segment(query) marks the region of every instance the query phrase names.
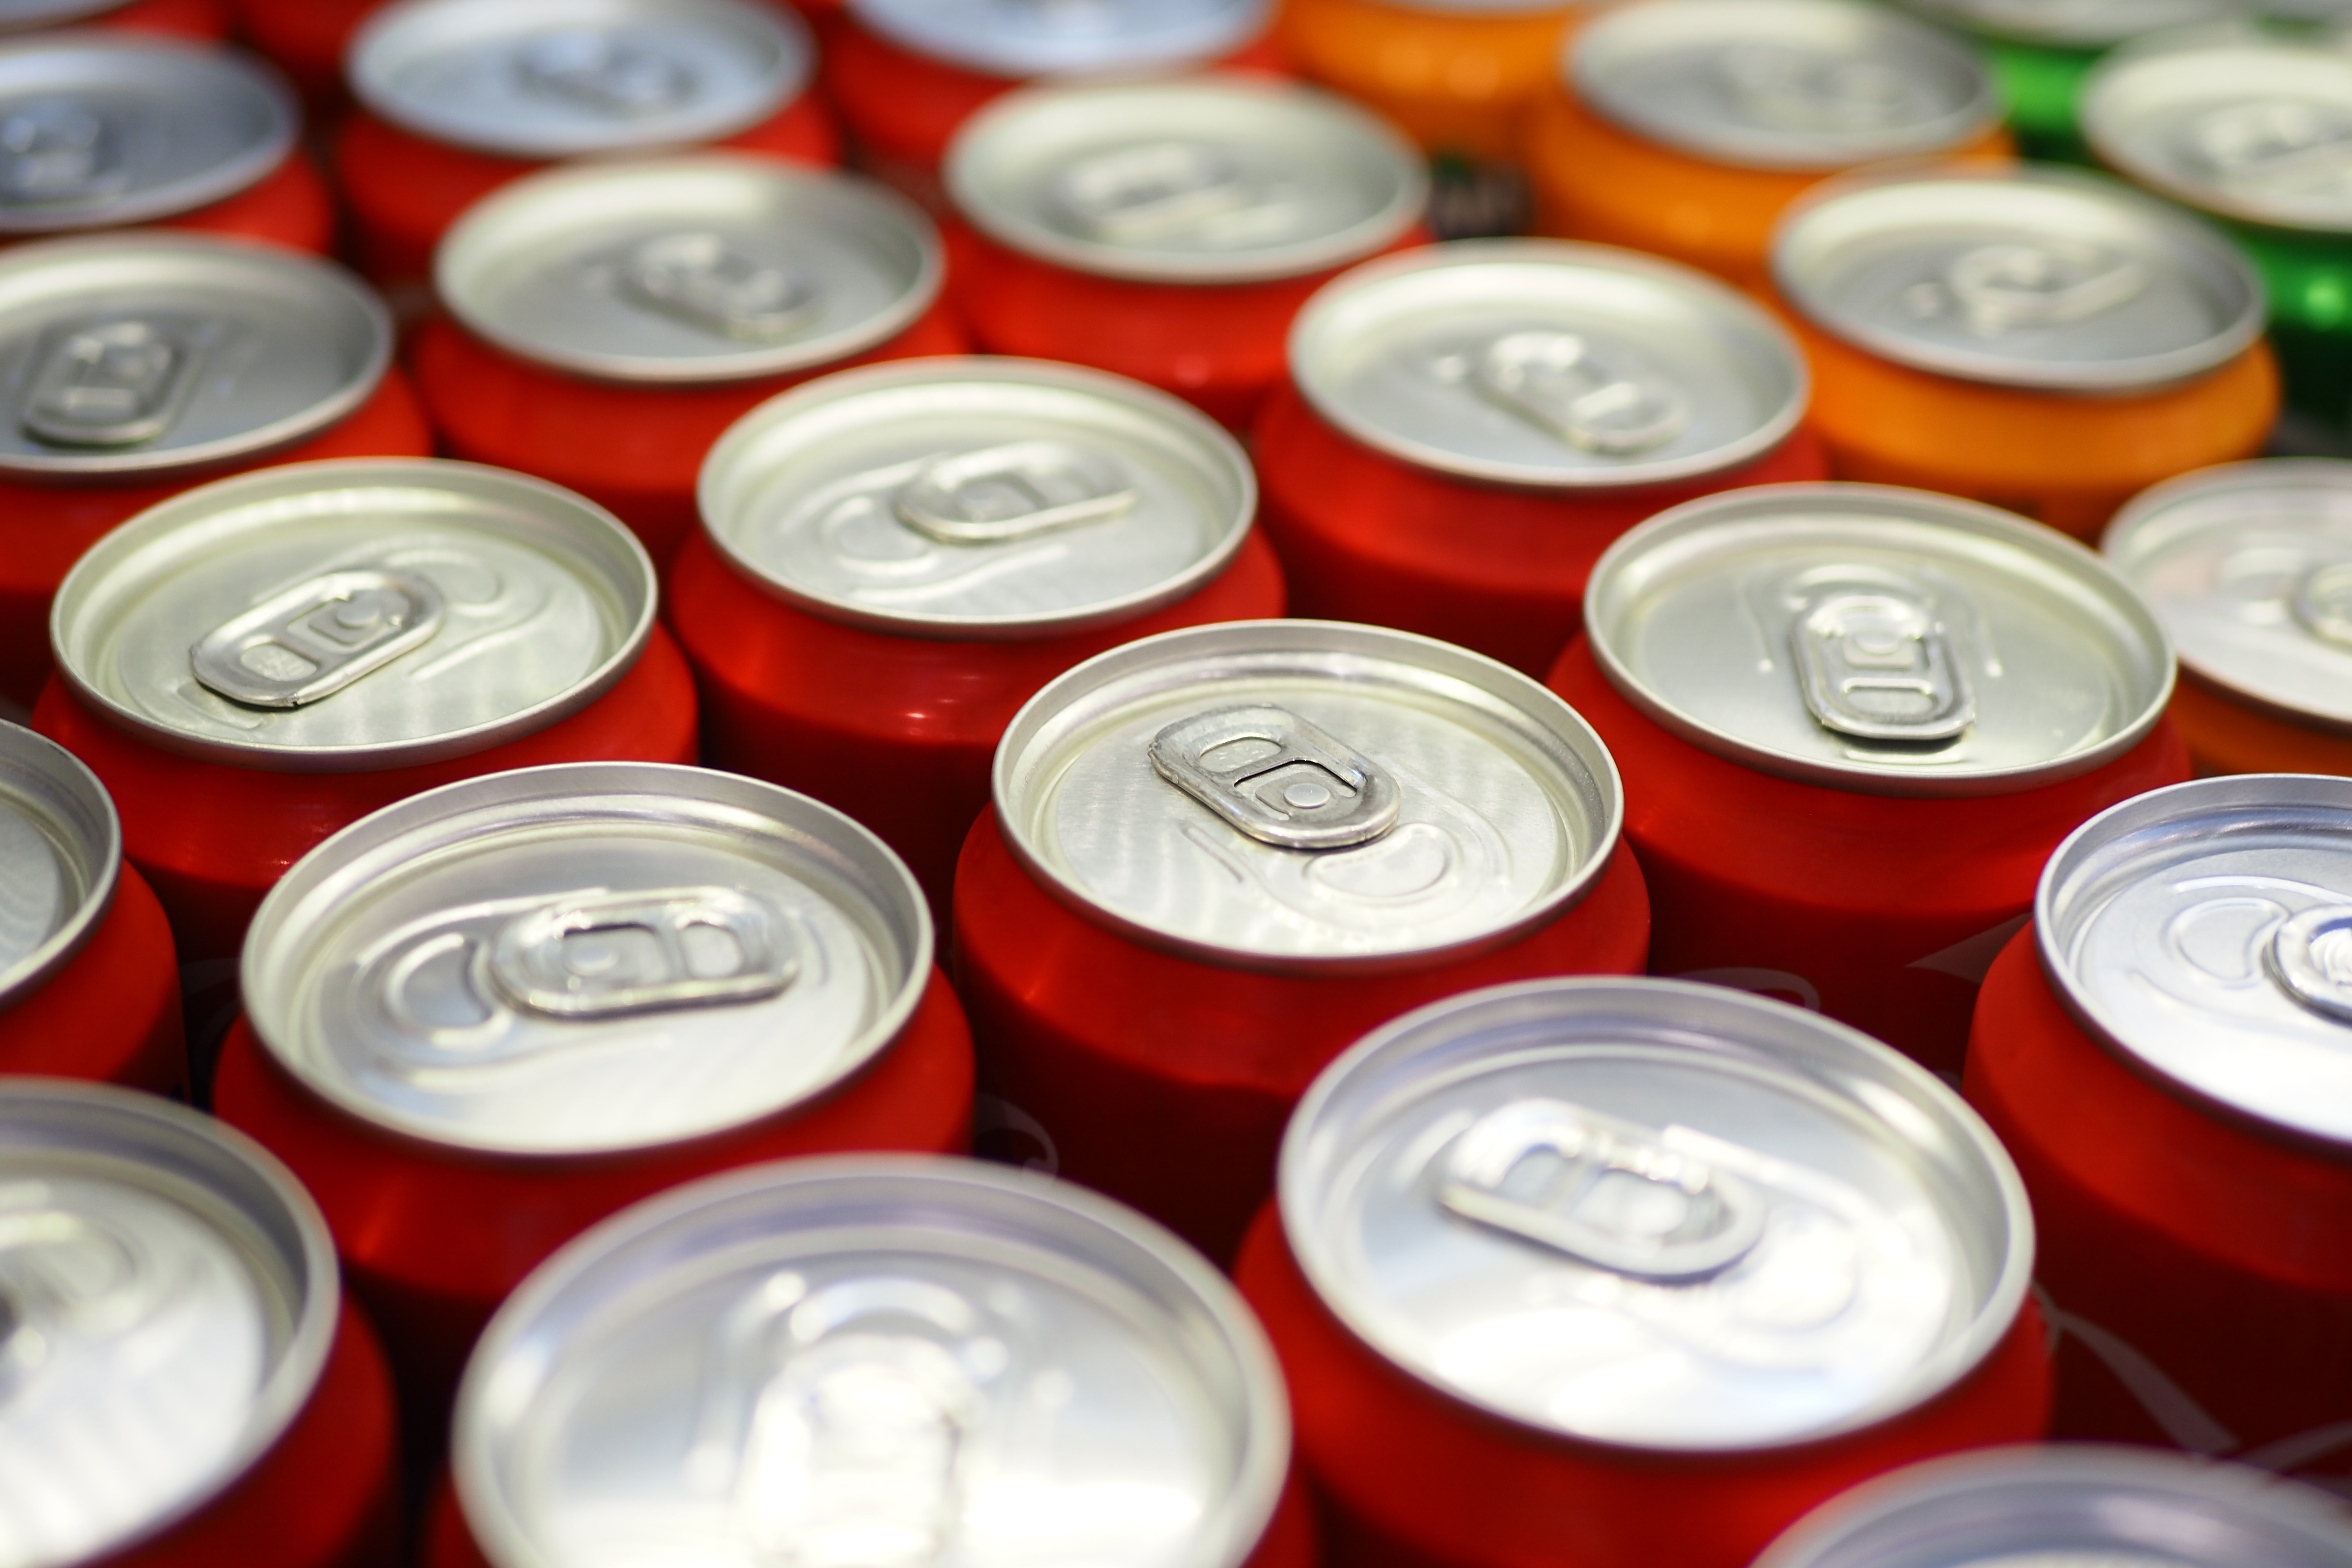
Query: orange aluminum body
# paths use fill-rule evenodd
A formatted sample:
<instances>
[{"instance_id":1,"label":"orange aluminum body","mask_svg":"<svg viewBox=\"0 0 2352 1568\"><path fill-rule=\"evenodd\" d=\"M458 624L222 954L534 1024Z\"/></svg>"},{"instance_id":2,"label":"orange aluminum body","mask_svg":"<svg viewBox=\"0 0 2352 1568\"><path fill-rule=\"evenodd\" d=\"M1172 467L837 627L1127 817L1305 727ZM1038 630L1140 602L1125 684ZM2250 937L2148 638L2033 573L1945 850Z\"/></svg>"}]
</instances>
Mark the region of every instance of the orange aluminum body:
<instances>
[{"instance_id":1,"label":"orange aluminum body","mask_svg":"<svg viewBox=\"0 0 2352 1568\"><path fill-rule=\"evenodd\" d=\"M1482 14L1370 0L1286 0L1279 14L1276 36L1298 72L1377 110L1433 153L1501 163L1515 156L1527 110L1555 78L1560 49L1580 14L1574 4Z\"/></svg>"}]
</instances>

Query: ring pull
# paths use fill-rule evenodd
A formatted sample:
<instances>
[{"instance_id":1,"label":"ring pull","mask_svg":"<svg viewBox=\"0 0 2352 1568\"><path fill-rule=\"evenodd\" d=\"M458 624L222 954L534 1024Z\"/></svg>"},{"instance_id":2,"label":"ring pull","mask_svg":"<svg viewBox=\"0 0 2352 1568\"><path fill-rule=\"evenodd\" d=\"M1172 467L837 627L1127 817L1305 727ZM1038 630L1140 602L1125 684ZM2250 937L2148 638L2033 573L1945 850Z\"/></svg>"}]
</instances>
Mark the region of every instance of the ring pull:
<instances>
[{"instance_id":1,"label":"ring pull","mask_svg":"<svg viewBox=\"0 0 2352 1568\"><path fill-rule=\"evenodd\" d=\"M1155 772L1247 837L1276 847L1317 850L1348 847L1378 839L1397 826L1402 794L1389 774L1352 748L1300 717L1275 705L1256 705L1214 710L1163 727L1150 744L1149 754Z\"/></svg>"},{"instance_id":2,"label":"ring pull","mask_svg":"<svg viewBox=\"0 0 2352 1568\"><path fill-rule=\"evenodd\" d=\"M1820 594L1806 605L1791 629L1792 649L1805 703L1823 728L1858 740L1899 742L1945 742L1966 733L1975 719L1975 700L1948 629L1926 600L1890 585L1844 584Z\"/></svg>"}]
</instances>

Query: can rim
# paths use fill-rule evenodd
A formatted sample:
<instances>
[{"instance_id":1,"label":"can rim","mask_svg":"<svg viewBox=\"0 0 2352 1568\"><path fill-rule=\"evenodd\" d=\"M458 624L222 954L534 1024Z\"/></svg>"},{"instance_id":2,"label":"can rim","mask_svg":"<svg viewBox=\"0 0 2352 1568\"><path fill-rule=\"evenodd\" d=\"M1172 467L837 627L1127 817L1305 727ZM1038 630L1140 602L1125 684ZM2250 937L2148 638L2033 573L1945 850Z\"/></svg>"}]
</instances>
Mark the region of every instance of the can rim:
<instances>
[{"instance_id":1,"label":"can rim","mask_svg":"<svg viewBox=\"0 0 2352 1568\"><path fill-rule=\"evenodd\" d=\"M42 28L99 16L129 5L130 0L0 0L0 33Z\"/></svg>"},{"instance_id":2,"label":"can rim","mask_svg":"<svg viewBox=\"0 0 2352 1568\"><path fill-rule=\"evenodd\" d=\"M1221 25L1195 23L1190 29L1142 44L1115 37L1107 43L1080 40L1059 48L1050 46L1023 53L1017 40L1008 47L985 31L959 30L952 20L939 22L937 0L846 0L843 8L856 26L898 47L970 73L1013 82L1063 75L1105 75L1204 63L1239 49L1269 30L1275 0L1226 0L1234 18Z\"/></svg>"},{"instance_id":3,"label":"can rim","mask_svg":"<svg viewBox=\"0 0 2352 1568\"><path fill-rule=\"evenodd\" d=\"M89 766L54 741L26 727L0 721L0 775L22 787L29 781L46 798L45 805L64 806L81 820L69 825L85 830L75 849L80 851L89 885L74 915L17 963L0 969L0 1012L23 1000L55 977L81 952L111 910L122 867L122 837L119 814L101 781ZM96 826L95 843L86 830Z\"/></svg>"},{"instance_id":4,"label":"can rim","mask_svg":"<svg viewBox=\"0 0 2352 1568\"><path fill-rule=\"evenodd\" d=\"M2126 42L2137 33L2093 24L2060 25L2038 32L1985 18L1985 0L1897 0L1909 11L1924 14L1928 20L1974 34L2031 47L2083 56ZM2210 21L2233 7L2228 0L2217 6L2202 20Z\"/></svg>"}]
</instances>

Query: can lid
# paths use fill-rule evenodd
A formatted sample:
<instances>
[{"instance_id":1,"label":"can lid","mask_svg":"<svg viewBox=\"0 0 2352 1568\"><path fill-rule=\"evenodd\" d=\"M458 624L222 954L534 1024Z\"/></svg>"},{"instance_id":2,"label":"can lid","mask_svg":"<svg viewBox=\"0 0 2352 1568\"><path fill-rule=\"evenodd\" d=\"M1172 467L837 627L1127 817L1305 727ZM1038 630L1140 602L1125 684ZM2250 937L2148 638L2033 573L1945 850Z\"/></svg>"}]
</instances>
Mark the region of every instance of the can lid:
<instances>
[{"instance_id":1,"label":"can lid","mask_svg":"<svg viewBox=\"0 0 2352 1568\"><path fill-rule=\"evenodd\" d=\"M105 788L86 765L58 744L19 725L0 721L0 889L5 889L5 910L0 910L0 1011L22 1000L56 974L95 931L111 904L121 865L122 844L119 818Z\"/></svg>"},{"instance_id":2,"label":"can lid","mask_svg":"<svg viewBox=\"0 0 2352 1568\"><path fill-rule=\"evenodd\" d=\"M1805 361L1789 334L1751 300L1695 269L1614 247L1521 239L1454 242L1383 258L1351 270L1317 292L1294 321L1287 353L1294 383L1320 416L1359 441L1416 466L1484 481L1562 489L1616 489L1697 478L1750 463L1784 442L1802 418L1810 390Z\"/></svg>"},{"instance_id":3,"label":"can lid","mask_svg":"<svg viewBox=\"0 0 2352 1568\"><path fill-rule=\"evenodd\" d=\"M1017 251L1086 273L1161 282L1217 284L1301 276L1346 265L1393 245L1421 219L1429 182L1420 152L1379 118L1339 97L1307 87L1235 75L1155 82L1033 87L1001 97L968 121L949 148L943 173L948 190L964 218Z\"/></svg>"},{"instance_id":4,"label":"can lid","mask_svg":"<svg viewBox=\"0 0 2352 1568\"><path fill-rule=\"evenodd\" d=\"M1280 1372L1260 1330L1233 1288L1202 1258L1149 1219L1072 1184L967 1160L835 1156L771 1164L675 1189L591 1229L531 1275L490 1322L459 1392L452 1464L458 1495L474 1536L499 1568L608 1559L614 1542L693 1543L697 1560L715 1563L1108 1563L1237 1568L1266 1530L1289 1460L1289 1418Z\"/></svg>"},{"instance_id":5,"label":"can lid","mask_svg":"<svg viewBox=\"0 0 2352 1568\"><path fill-rule=\"evenodd\" d=\"M1962 379L2043 391L2132 392L2179 382L2216 369L2252 346L2264 327L2266 302L2261 281L2239 249L2202 221L2107 180L2047 166L1963 166L1837 180L1801 201L1781 222L1774 238L1771 270L1781 295L1818 326L1874 353L1909 366Z\"/></svg>"},{"instance_id":6,"label":"can lid","mask_svg":"<svg viewBox=\"0 0 2352 1568\"><path fill-rule=\"evenodd\" d=\"M983 74L1017 79L1064 74L1169 69L1209 61L1240 49L1271 25L1274 0L847 0L848 12L858 24L907 49Z\"/></svg>"},{"instance_id":7,"label":"can lid","mask_svg":"<svg viewBox=\"0 0 2352 1568\"><path fill-rule=\"evenodd\" d=\"M1594 657L1612 685L1652 719L1700 747L1763 772L1853 792L1899 795L1990 795L2027 790L2095 769L2132 748L2158 723L2171 693L2175 658L2161 623L2134 591L2092 552L2048 529L1994 509L1927 492L1854 484L1761 486L1705 498L1671 510L1623 535L1597 563L1588 586L1584 620Z\"/></svg>"},{"instance_id":8,"label":"can lid","mask_svg":"<svg viewBox=\"0 0 2352 1568\"><path fill-rule=\"evenodd\" d=\"M656 601L653 568L642 546L611 514L563 489L502 469L426 459L359 459L283 465L216 482L170 499L109 533L68 571L51 608L51 641L60 673L82 699L163 750L289 773L375 771L467 754L542 728L593 701L629 669L651 633Z\"/></svg>"},{"instance_id":9,"label":"can lid","mask_svg":"<svg viewBox=\"0 0 2352 1568\"><path fill-rule=\"evenodd\" d=\"M743 0L400 0L368 18L347 48L345 71L355 98L380 117L422 136L509 158L544 159L691 144L725 139L772 116L804 89L814 72L814 47L805 25L787 6Z\"/></svg>"},{"instance_id":10,"label":"can lid","mask_svg":"<svg viewBox=\"0 0 2352 1568\"><path fill-rule=\"evenodd\" d=\"M1923 1403L1969 1373L2008 1333L2030 1286L2033 1225L2021 1180L1992 1133L1951 1089L1886 1047L1820 1016L1723 988L1654 979L1546 980L1467 993L1381 1027L1325 1069L1291 1119L1278 1163L1277 1197L1289 1246L1326 1306L1388 1361L1446 1394L1507 1419L1578 1440L1654 1450L1722 1452L1795 1444L1865 1427Z\"/></svg>"},{"instance_id":11,"label":"can lid","mask_svg":"<svg viewBox=\"0 0 2352 1568\"><path fill-rule=\"evenodd\" d=\"M930 307L943 285L944 259L936 228L911 203L875 182L725 153L553 169L510 184L470 209L446 234L435 254L436 287L444 304L470 331L523 358L584 375L626 383L697 384L775 376L841 362L900 334Z\"/></svg>"},{"instance_id":12,"label":"can lid","mask_svg":"<svg viewBox=\"0 0 2352 1568\"><path fill-rule=\"evenodd\" d=\"M2003 108L1989 75L1972 52L1944 33L1859 0L1646 0L1599 16L1571 39L1563 64L1579 99L1600 115L1637 136L1718 163L1770 169L1839 170L1878 160L1946 153L1978 140L1999 124Z\"/></svg>"},{"instance_id":13,"label":"can lid","mask_svg":"<svg viewBox=\"0 0 2352 1568\"><path fill-rule=\"evenodd\" d=\"M891 1042L915 1012L931 975L933 935L923 897L903 863L866 828L806 796L737 775L654 763L578 763L510 771L436 789L373 814L305 855L262 902L242 952L241 984L247 1012L265 1048L303 1084L360 1119L440 1145L528 1156L582 1154L666 1144L760 1121L839 1087Z\"/></svg>"},{"instance_id":14,"label":"can lid","mask_svg":"<svg viewBox=\"0 0 2352 1568\"><path fill-rule=\"evenodd\" d=\"M234 1482L283 1436L317 1385L336 1331L340 1304L335 1250L321 1215L289 1172L253 1142L212 1119L139 1091L49 1079L0 1079L0 1507L12 1568L58 1568L104 1558L188 1515Z\"/></svg>"},{"instance_id":15,"label":"can lid","mask_svg":"<svg viewBox=\"0 0 2352 1568\"><path fill-rule=\"evenodd\" d=\"M1051 636L1127 620L1190 595L1225 568L1248 535L1257 489L1246 455L1229 434L1181 401L1125 378L1048 362L995 358L929 358L836 373L778 396L739 421L715 447L702 468L698 500L710 538L723 554L781 599L829 618L907 636L996 640Z\"/></svg>"},{"instance_id":16,"label":"can lid","mask_svg":"<svg viewBox=\"0 0 2352 1568\"><path fill-rule=\"evenodd\" d=\"M2252 0L1901 0L1909 9L1933 20L2022 42L2084 48L2103 48L2169 28L2234 19L2254 9Z\"/></svg>"},{"instance_id":17,"label":"can lid","mask_svg":"<svg viewBox=\"0 0 2352 1568\"><path fill-rule=\"evenodd\" d=\"M1142 638L1083 663L1046 686L1015 716L996 752L992 784L996 813L1014 853L1043 886L1088 919L1139 942L1229 966L1306 972L1420 967L1496 946L1559 916L1605 872L1622 826L1621 779L1599 736L1558 697L1507 667L1444 643L1384 628L1317 621L1227 622Z\"/></svg>"}]
</instances>

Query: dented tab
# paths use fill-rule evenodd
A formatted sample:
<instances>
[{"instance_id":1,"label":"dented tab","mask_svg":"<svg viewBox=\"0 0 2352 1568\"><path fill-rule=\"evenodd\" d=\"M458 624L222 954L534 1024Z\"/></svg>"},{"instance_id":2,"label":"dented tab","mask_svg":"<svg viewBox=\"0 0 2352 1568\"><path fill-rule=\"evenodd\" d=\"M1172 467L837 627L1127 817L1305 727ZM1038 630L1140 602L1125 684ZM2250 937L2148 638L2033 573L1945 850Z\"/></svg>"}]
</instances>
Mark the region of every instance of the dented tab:
<instances>
[{"instance_id":1,"label":"dented tab","mask_svg":"<svg viewBox=\"0 0 2352 1568\"><path fill-rule=\"evenodd\" d=\"M1694 405L1683 390L1661 377L1610 364L1577 332L1543 330L1512 332L1492 341L1476 361L1472 374L1477 389L1493 402L1580 450L1613 457L1635 457L1667 444L1690 426Z\"/></svg>"},{"instance_id":2,"label":"dented tab","mask_svg":"<svg viewBox=\"0 0 2352 1568\"><path fill-rule=\"evenodd\" d=\"M781 994L796 978L800 967L771 910L760 901L726 887L698 887L618 893L593 890L562 896L508 921L487 944L481 962L495 992L516 1007L553 1019L584 1022L651 1012L758 1001Z\"/></svg>"},{"instance_id":3,"label":"dented tab","mask_svg":"<svg viewBox=\"0 0 2352 1568\"><path fill-rule=\"evenodd\" d=\"M106 116L79 100L60 97L19 103L0 119L0 203L29 206L102 201L123 191L131 179L121 161L118 132Z\"/></svg>"},{"instance_id":4,"label":"dented tab","mask_svg":"<svg viewBox=\"0 0 2352 1568\"><path fill-rule=\"evenodd\" d=\"M1975 721L1976 701L1948 629L1928 602L1889 584L1871 583L1838 585L1816 596L1791 626L1792 649L1807 707L1823 727L1858 740L1919 742L1948 742L1965 733Z\"/></svg>"},{"instance_id":5,"label":"dented tab","mask_svg":"<svg viewBox=\"0 0 2352 1568\"><path fill-rule=\"evenodd\" d=\"M896 495L893 510L909 528L942 543L985 544L1009 542L1041 533L1124 517L1135 506L1139 493L1108 456L1052 440L1034 440L989 447L941 458L926 466Z\"/></svg>"},{"instance_id":6,"label":"dented tab","mask_svg":"<svg viewBox=\"0 0 2352 1568\"><path fill-rule=\"evenodd\" d=\"M2150 284L2150 270L2137 259L2086 244L2011 242L1980 245L1963 252L1948 266L1940 281L1917 284L1910 296L1915 312L1923 317L1937 316L1949 305L1957 309L1975 335L1989 338L2077 323L2113 311L2140 295Z\"/></svg>"},{"instance_id":7,"label":"dented tab","mask_svg":"<svg viewBox=\"0 0 2352 1568\"><path fill-rule=\"evenodd\" d=\"M55 334L43 351L20 416L21 428L35 440L64 447L108 447L138 445L163 435L176 419L195 383L200 353L191 338L153 321L130 318L77 326Z\"/></svg>"},{"instance_id":8,"label":"dented tab","mask_svg":"<svg viewBox=\"0 0 2352 1568\"><path fill-rule=\"evenodd\" d=\"M1086 233L1112 245L1142 246L1202 238L1238 226L1251 238L1259 226L1253 218L1286 216L1289 205L1247 176L1237 158L1211 142L1169 139L1122 147L1081 159L1063 174L1056 184L1057 199Z\"/></svg>"},{"instance_id":9,"label":"dented tab","mask_svg":"<svg viewBox=\"0 0 2352 1568\"><path fill-rule=\"evenodd\" d=\"M680 61L600 29L572 26L531 38L518 52L514 66L520 85L528 91L554 98L618 118L635 118L670 110L696 96L695 75Z\"/></svg>"},{"instance_id":10,"label":"dented tab","mask_svg":"<svg viewBox=\"0 0 2352 1568\"><path fill-rule=\"evenodd\" d=\"M331 571L290 588L215 629L193 646L189 653L196 680L223 698L248 706L278 710L299 708L336 693L432 639L443 623L445 608L440 591L421 576L361 565Z\"/></svg>"},{"instance_id":11,"label":"dented tab","mask_svg":"<svg viewBox=\"0 0 2352 1568\"><path fill-rule=\"evenodd\" d=\"M632 301L716 335L750 342L767 342L788 335L805 324L818 310L823 293L816 285L779 266L768 264L740 249L716 232L695 230L661 235L633 247L619 265L619 289Z\"/></svg>"},{"instance_id":12,"label":"dented tab","mask_svg":"<svg viewBox=\"0 0 2352 1568\"><path fill-rule=\"evenodd\" d=\"M1260 705L1217 710L1162 728L1150 743L1149 754L1157 773L1253 839L1278 847L1319 850L1365 844L1391 831L1401 815L1401 793L1392 778L1367 758L1313 724L1281 707Z\"/></svg>"},{"instance_id":13,"label":"dented tab","mask_svg":"<svg viewBox=\"0 0 2352 1568\"><path fill-rule=\"evenodd\" d=\"M2310 910L2282 922L2265 954L2268 972L2299 1005L2338 1024L2352 1024L2352 906L2334 904Z\"/></svg>"}]
</instances>

